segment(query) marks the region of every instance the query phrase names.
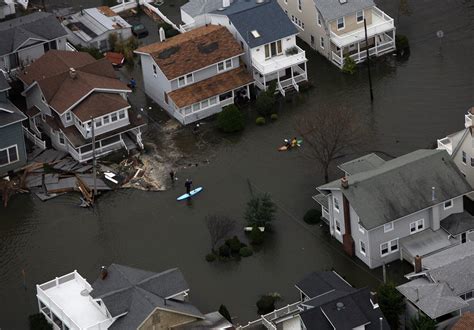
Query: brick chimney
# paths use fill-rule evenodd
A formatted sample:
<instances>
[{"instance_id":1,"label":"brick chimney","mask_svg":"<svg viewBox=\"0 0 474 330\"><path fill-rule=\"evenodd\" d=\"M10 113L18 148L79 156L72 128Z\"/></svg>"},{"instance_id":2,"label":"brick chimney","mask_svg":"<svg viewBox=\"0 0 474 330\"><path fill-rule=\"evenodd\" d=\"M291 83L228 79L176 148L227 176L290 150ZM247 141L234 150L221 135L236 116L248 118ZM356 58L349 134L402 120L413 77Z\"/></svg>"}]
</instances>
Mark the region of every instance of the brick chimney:
<instances>
[{"instance_id":1,"label":"brick chimney","mask_svg":"<svg viewBox=\"0 0 474 330\"><path fill-rule=\"evenodd\" d=\"M99 277L103 280L105 280L106 276L107 278L108 273L107 268L104 266L102 266L100 270L100 274Z\"/></svg>"},{"instance_id":2,"label":"brick chimney","mask_svg":"<svg viewBox=\"0 0 474 330\"><path fill-rule=\"evenodd\" d=\"M344 194L342 194L343 198L343 207L344 221L344 225L345 231L343 235L343 248L346 253L351 256L354 256L355 251L354 250L354 241L351 234L351 223L350 210L350 206L349 202Z\"/></svg>"},{"instance_id":3,"label":"brick chimney","mask_svg":"<svg viewBox=\"0 0 474 330\"><path fill-rule=\"evenodd\" d=\"M420 273L422 270L422 257L421 257L418 255L416 255L414 259L414 269L415 273Z\"/></svg>"},{"instance_id":4,"label":"brick chimney","mask_svg":"<svg viewBox=\"0 0 474 330\"><path fill-rule=\"evenodd\" d=\"M349 186L348 178L345 176L341 178L341 184L342 188L347 189Z\"/></svg>"}]
</instances>

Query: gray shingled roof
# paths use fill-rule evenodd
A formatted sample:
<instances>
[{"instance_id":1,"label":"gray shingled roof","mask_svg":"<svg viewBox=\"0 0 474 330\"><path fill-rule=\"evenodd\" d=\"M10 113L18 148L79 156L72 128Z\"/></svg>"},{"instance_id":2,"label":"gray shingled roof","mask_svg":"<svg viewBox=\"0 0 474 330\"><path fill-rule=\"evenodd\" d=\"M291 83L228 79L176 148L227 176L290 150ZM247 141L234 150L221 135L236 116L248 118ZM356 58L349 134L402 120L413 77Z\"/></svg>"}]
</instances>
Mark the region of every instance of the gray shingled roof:
<instances>
[{"instance_id":1,"label":"gray shingled roof","mask_svg":"<svg viewBox=\"0 0 474 330\"><path fill-rule=\"evenodd\" d=\"M371 229L413 213L467 193L473 190L449 156L445 150L429 150L421 149L386 162L376 169L355 174L348 177L349 187L345 189L341 187L340 179L319 187L318 190L322 191L340 190L347 198L359 217L361 222L365 228ZM435 187L435 199L432 201L432 187Z\"/></svg>"},{"instance_id":2,"label":"gray shingled roof","mask_svg":"<svg viewBox=\"0 0 474 330\"><path fill-rule=\"evenodd\" d=\"M5 127L23 120L27 119L27 118L14 104L7 100L6 102L1 102L0 100L0 128ZM0 138L1 140L1 135Z\"/></svg>"},{"instance_id":3,"label":"gray shingled roof","mask_svg":"<svg viewBox=\"0 0 474 330\"><path fill-rule=\"evenodd\" d=\"M342 164L338 165L338 168L350 175L356 174L362 172L375 169L384 164L386 160L384 160L374 153L372 153L347 162Z\"/></svg>"},{"instance_id":4,"label":"gray shingled roof","mask_svg":"<svg viewBox=\"0 0 474 330\"><path fill-rule=\"evenodd\" d=\"M5 91L11 89L11 88L8 82L3 73L0 72L0 92Z\"/></svg>"},{"instance_id":5,"label":"gray shingled roof","mask_svg":"<svg viewBox=\"0 0 474 330\"><path fill-rule=\"evenodd\" d=\"M187 3L182 6L181 5L181 9L193 18L200 15L214 11L222 7L222 0L189 0Z\"/></svg>"},{"instance_id":6,"label":"gray shingled roof","mask_svg":"<svg viewBox=\"0 0 474 330\"><path fill-rule=\"evenodd\" d=\"M0 23L0 33L2 36L0 39L0 56L14 52L21 45L30 38L32 38L49 41L66 35L68 34L58 21L52 14L44 12L35 12L35 13L10 20Z\"/></svg>"},{"instance_id":7,"label":"gray shingled roof","mask_svg":"<svg viewBox=\"0 0 474 330\"><path fill-rule=\"evenodd\" d=\"M338 275L332 271L326 271L322 272L314 272L308 275L294 285L308 297L313 298L336 289L336 290L346 292L352 292L356 290L348 284Z\"/></svg>"},{"instance_id":8,"label":"gray shingled roof","mask_svg":"<svg viewBox=\"0 0 474 330\"><path fill-rule=\"evenodd\" d=\"M459 297L453 294L453 293L446 283L432 283L424 278L419 278L397 287L398 291L402 294L427 315L431 318L434 319L459 309L469 306L468 304Z\"/></svg>"},{"instance_id":9,"label":"gray shingled roof","mask_svg":"<svg viewBox=\"0 0 474 330\"><path fill-rule=\"evenodd\" d=\"M315 5L323 17L324 20L329 21L357 12L357 11L375 6L374 0L347 0L347 2L342 4L337 0L314 0Z\"/></svg>"},{"instance_id":10,"label":"gray shingled roof","mask_svg":"<svg viewBox=\"0 0 474 330\"><path fill-rule=\"evenodd\" d=\"M203 314L195 307L189 303L172 299L165 299L182 292L189 290L186 282L181 272L177 269L171 269L160 273L156 273L117 264L112 264L107 270L107 277L103 280L99 278L92 285L93 290L90 295L96 299L102 299L110 313L114 316L127 313L112 324L111 329L126 329L137 328L155 308L168 310L193 316L199 319L204 318Z\"/></svg>"},{"instance_id":11,"label":"gray shingled roof","mask_svg":"<svg viewBox=\"0 0 474 330\"><path fill-rule=\"evenodd\" d=\"M468 240L466 243L451 247L448 249L441 251L429 256L423 258L422 261L423 268L430 269L438 268L442 266L446 265L454 261L462 259L466 257L474 256L474 242Z\"/></svg>"},{"instance_id":12,"label":"gray shingled roof","mask_svg":"<svg viewBox=\"0 0 474 330\"><path fill-rule=\"evenodd\" d=\"M284 12L275 0L271 0L258 6L231 14L227 15L239 33L246 41L250 48L257 47L298 33L297 29ZM261 37L254 38L250 32L254 30L258 31Z\"/></svg>"},{"instance_id":13,"label":"gray shingled roof","mask_svg":"<svg viewBox=\"0 0 474 330\"><path fill-rule=\"evenodd\" d=\"M452 214L441 221L440 225L445 231L454 236L466 232L466 231L474 229L474 216L465 211L464 212Z\"/></svg>"}]
</instances>

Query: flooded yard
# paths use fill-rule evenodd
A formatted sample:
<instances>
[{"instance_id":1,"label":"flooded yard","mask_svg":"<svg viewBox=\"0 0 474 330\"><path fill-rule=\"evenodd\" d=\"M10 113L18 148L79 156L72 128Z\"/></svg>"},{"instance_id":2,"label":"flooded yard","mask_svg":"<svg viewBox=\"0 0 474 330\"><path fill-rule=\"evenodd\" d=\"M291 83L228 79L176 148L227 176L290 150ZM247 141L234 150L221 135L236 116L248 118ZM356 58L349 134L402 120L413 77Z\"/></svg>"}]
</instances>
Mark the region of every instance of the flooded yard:
<instances>
[{"instance_id":1,"label":"flooded yard","mask_svg":"<svg viewBox=\"0 0 474 330\"><path fill-rule=\"evenodd\" d=\"M211 124L205 124L200 135L192 135L191 128L177 129L170 141L166 114L138 94L132 97L132 103L148 112L150 119L149 140L160 157L172 159L163 163L177 168L178 181L166 191L153 193L134 190L122 190L102 195L94 209L82 209L77 206L78 195L66 195L44 203L29 195L15 196L6 209L0 209L0 298L3 302L0 317L0 329L26 329L28 315L37 312L35 285L77 269L82 275L91 281L95 279L101 266L114 262L156 271L179 266L191 287L190 298L204 312L214 310L224 303L238 322L244 323L257 317L255 302L261 294L277 291L283 296L283 306L298 298L293 284L308 272L334 268L355 285L375 288L381 281L381 268L371 272L361 263L345 255L340 245L330 238L322 226L309 227L301 221L304 213L315 204L311 197L323 179L321 171L302 151L280 153L276 151L283 139L295 135L294 118L301 113L315 111L318 107L344 105L364 114L369 118L368 129L373 137L363 151L383 151L396 156L420 148L432 147L436 139L461 129L465 111L474 104L473 61L473 2L464 0L409 1L411 15L400 17L396 32L408 36L411 47L411 57L401 62L389 56L379 60L373 65L374 103L370 103L366 69L362 65L354 76L343 75L323 58L307 48L308 72L314 88L288 102L283 102L278 121L259 128L250 120L243 133L235 136L226 136L214 131ZM203 259L210 248L210 239L204 221L206 214L224 214L232 217L244 226L243 211L252 190L271 193L278 207L277 217L273 225L273 231L259 252L238 262L208 263ZM183 193L185 178L192 178L195 184L204 187L204 191L189 204L176 202L176 197ZM398 1L376 1L391 17L397 17ZM397 279L406 271L396 263L388 266L389 277ZM167 11L176 16L181 1L166 1ZM444 31L441 52L436 34L439 29ZM79 1L58 0L57 5L77 5ZM101 1L80 1L85 6L98 5ZM341 174L333 169L332 179Z\"/></svg>"}]
</instances>

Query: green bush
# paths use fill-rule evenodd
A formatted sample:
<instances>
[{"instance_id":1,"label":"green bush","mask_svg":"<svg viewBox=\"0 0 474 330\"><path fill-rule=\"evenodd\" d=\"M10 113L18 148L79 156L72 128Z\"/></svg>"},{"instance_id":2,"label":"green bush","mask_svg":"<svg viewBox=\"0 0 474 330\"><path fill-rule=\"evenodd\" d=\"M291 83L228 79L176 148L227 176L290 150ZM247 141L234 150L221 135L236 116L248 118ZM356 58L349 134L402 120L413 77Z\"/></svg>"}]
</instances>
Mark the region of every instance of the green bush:
<instances>
[{"instance_id":1,"label":"green bush","mask_svg":"<svg viewBox=\"0 0 474 330\"><path fill-rule=\"evenodd\" d=\"M409 329L414 330L436 330L437 326L436 325L436 321L435 321L427 316L422 314L421 314L416 317L416 316L411 319L410 320L410 324Z\"/></svg>"},{"instance_id":2,"label":"green bush","mask_svg":"<svg viewBox=\"0 0 474 330\"><path fill-rule=\"evenodd\" d=\"M219 248L219 255L220 257L229 258L231 255L231 250L229 246L225 244Z\"/></svg>"},{"instance_id":3,"label":"green bush","mask_svg":"<svg viewBox=\"0 0 474 330\"><path fill-rule=\"evenodd\" d=\"M74 45L75 48L80 52L86 52L93 56L96 59L100 59L104 57L104 56L100 51L99 49L95 48L84 47L79 45Z\"/></svg>"},{"instance_id":4,"label":"green bush","mask_svg":"<svg viewBox=\"0 0 474 330\"><path fill-rule=\"evenodd\" d=\"M397 34L395 38L396 48L397 55L400 56L408 55L410 51L410 48L408 39L405 35L401 35Z\"/></svg>"},{"instance_id":5,"label":"green bush","mask_svg":"<svg viewBox=\"0 0 474 330\"><path fill-rule=\"evenodd\" d=\"M223 110L218 114L217 121L217 125L220 130L227 133L235 132L243 130L245 126L245 122L244 117L240 110L233 104L223 108Z\"/></svg>"},{"instance_id":6,"label":"green bush","mask_svg":"<svg viewBox=\"0 0 474 330\"><path fill-rule=\"evenodd\" d=\"M377 291L378 301L380 308L391 328L395 329L399 328L400 315L404 313L405 309L405 305L404 298L396 288L395 284L391 283L387 283L380 286Z\"/></svg>"},{"instance_id":7,"label":"green bush","mask_svg":"<svg viewBox=\"0 0 474 330\"><path fill-rule=\"evenodd\" d=\"M251 232L250 233L250 240L251 244L255 245L259 245L263 243L264 239L264 234L265 233L261 232L259 228L255 226L256 227L253 227Z\"/></svg>"},{"instance_id":8,"label":"green bush","mask_svg":"<svg viewBox=\"0 0 474 330\"><path fill-rule=\"evenodd\" d=\"M278 115L275 113L271 114L271 117L270 117L272 121L276 121L278 119Z\"/></svg>"},{"instance_id":9,"label":"green bush","mask_svg":"<svg viewBox=\"0 0 474 330\"><path fill-rule=\"evenodd\" d=\"M267 116L274 112L275 96L275 95L270 92L270 87L268 90L259 94L256 100L256 104L257 112L262 116Z\"/></svg>"},{"instance_id":10,"label":"green bush","mask_svg":"<svg viewBox=\"0 0 474 330\"><path fill-rule=\"evenodd\" d=\"M266 121L264 117L257 117L256 120L256 125L261 126L265 125Z\"/></svg>"},{"instance_id":11,"label":"green bush","mask_svg":"<svg viewBox=\"0 0 474 330\"><path fill-rule=\"evenodd\" d=\"M252 249L246 246L245 246L240 249L239 254L242 257L248 257L252 255L253 253Z\"/></svg>"},{"instance_id":12,"label":"green bush","mask_svg":"<svg viewBox=\"0 0 474 330\"><path fill-rule=\"evenodd\" d=\"M239 253L240 250L242 246L242 244L237 236L234 236L233 238L226 240L225 244L230 247L231 253Z\"/></svg>"},{"instance_id":13,"label":"green bush","mask_svg":"<svg viewBox=\"0 0 474 330\"><path fill-rule=\"evenodd\" d=\"M276 207L275 203L271 200L271 196L267 193L262 193L252 197L247 204L244 216L250 226L262 226L264 227L267 223L272 221L275 217Z\"/></svg>"},{"instance_id":14,"label":"green bush","mask_svg":"<svg viewBox=\"0 0 474 330\"><path fill-rule=\"evenodd\" d=\"M260 315L264 315L270 313L275 310L275 303L282 298L276 293L272 294L264 295L258 300L256 304L258 309L258 314Z\"/></svg>"},{"instance_id":15,"label":"green bush","mask_svg":"<svg viewBox=\"0 0 474 330\"><path fill-rule=\"evenodd\" d=\"M48 330L53 329L52 325L48 323L46 319L43 314L39 313L38 314L34 314L29 316L29 326L31 330Z\"/></svg>"},{"instance_id":16,"label":"green bush","mask_svg":"<svg viewBox=\"0 0 474 330\"><path fill-rule=\"evenodd\" d=\"M208 254L207 254L205 258L207 260L205 261L212 262L216 260L216 255L212 253Z\"/></svg>"},{"instance_id":17,"label":"green bush","mask_svg":"<svg viewBox=\"0 0 474 330\"><path fill-rule=\"evenodd\" d=\"M304 221L308 224L318 224L321 219L321 213L319 210L315 209L311 209L307 211L303 218Z\"/></svg>"},{"instance_id":18,"label":"green bush","mask_svg":"<svg viewBox=\"0 0 474 330\"><path fill-rule=\"evenodd\" d=\"M356 70L357 67L355 62L351 57L347 56L345 56L342 71L345 73L350 74L354 74Z\"/></svg>"}]
</instances>

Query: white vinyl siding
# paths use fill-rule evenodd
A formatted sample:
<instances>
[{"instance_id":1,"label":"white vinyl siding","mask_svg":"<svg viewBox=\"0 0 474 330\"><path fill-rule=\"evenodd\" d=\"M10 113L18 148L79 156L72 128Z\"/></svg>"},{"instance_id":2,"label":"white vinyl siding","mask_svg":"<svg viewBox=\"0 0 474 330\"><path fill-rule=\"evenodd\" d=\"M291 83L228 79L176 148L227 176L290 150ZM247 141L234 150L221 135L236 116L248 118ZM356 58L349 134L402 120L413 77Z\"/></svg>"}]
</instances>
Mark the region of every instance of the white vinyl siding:
<instances>
[{"instance_id":1,"label":"white vinyl siding","mask_svg":"<svg viewBox=\"0 0 474 330\"><path fill-rule=\"evenodd\" d=\"M388 232L393 230L394 228L393 222L389 222L391 223L386 223L384 226L384 233Z\"/></svg>"},{"instance_id":2,"label":"white vinyl siding","mask_svg":"<svg viewBox=\"0 0 474 330\"><path fill-rule=\"evenodd\" d=\"M414 222L410 223L410 234L413 234L423 230L424 228L424 219L420 219Z\"/></svg>"}]
</instances>

